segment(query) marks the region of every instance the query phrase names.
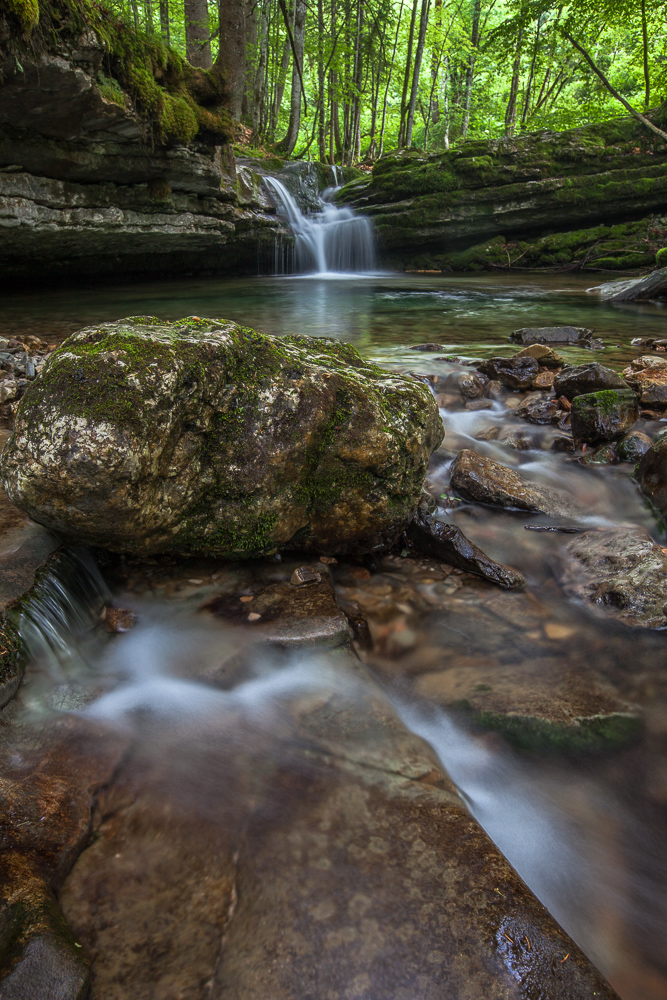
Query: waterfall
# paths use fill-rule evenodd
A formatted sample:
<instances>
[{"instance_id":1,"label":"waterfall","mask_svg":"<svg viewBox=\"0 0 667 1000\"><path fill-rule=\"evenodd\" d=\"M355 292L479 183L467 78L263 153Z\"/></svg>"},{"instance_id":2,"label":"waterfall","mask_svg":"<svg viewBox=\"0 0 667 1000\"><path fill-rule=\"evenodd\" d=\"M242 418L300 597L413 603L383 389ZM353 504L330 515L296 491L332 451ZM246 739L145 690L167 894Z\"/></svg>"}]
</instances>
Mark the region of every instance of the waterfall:
<instances>
[{"instance_id":1,"label":"waterfall","mask_svg":"<svg viewBox=\"0 0 667 1000\"><path fill-rule=\"evenodd\" d=\"M276 251L275 273L316 273L323 276L332 273L360 273L374 271L376 264L372 227L368 219L355 215L350 208L337 206L330 200L339 188L328 188L320 198L320 210L312 215L303 214L295 199L282 182L274 177L265 177L264 181L274 199L281 214L285 216L295 236L294 267L285 266L284 250Z\"/></svg>"}]
</instances>

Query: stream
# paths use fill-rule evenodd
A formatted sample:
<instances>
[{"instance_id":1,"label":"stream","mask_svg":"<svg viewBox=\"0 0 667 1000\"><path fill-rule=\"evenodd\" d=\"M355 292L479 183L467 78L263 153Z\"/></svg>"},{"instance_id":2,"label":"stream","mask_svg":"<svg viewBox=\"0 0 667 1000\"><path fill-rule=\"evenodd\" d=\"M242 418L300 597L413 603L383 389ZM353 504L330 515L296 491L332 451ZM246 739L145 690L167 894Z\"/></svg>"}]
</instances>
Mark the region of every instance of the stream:
<instances>
[{"instance_id":1,"label":"stream","mask_svg":"<svg viewBox=\"0 0 667 1000\"><path fill-rule=\"evenodd\" d=\"M492 557L519 569L529 581L525 595L503 593L456 573L434 575L400 554L371 564L367 575L345 561L331 569L339 597L357 602L370 621L375 647L365 658L374 682L352 675L334 654L293 654L277 660L243 647L244 640L199 610L219 591L219 567L163 565L100 574L84 552L74 553L66 576L46 582L24 630L33 655L23 706L32 720L75 712L136 742L137 769L151 775L150 794L215 826L228 785L251 801L252 779L235 771L238 755L247 752L255 763L285 737L285 703L330 691L351 702L372 689L394 715L433 749L467 806L527 884L625 1000L657 1000L667 997L667 677L664 634L625 627L562 596L554 572L563 535L525 530L525 524L544 525L547 519L463 503L446 514ZM372 258L339 258L339 273L232 279L202 277L6 295L0 317L0 336L31 333L52 341L90 324L132 315L225 317L273 334L301 333L345 339L379 365L431 378L447 432L428 473L432 492L446 500L452 456L467 446L518 469L535 482L564 490L583 509L583 525L643 525L660 541L657 524L640 496L628 465L584 467L550 447L556 430L516 420L507 401L470 411L450 386L464 367L442 355L481 358L515 353L507 335L517 327L567 324L590 327L605 344L603 351L556 347L569 364L598 360L618 369L637 355L632 337L664 335L665 312L655 305L612 307L586 291L599 276L512 274L454 275L346 273L345 268L372 267ZM618 750L575 757L548 752L523 755L495 733L478 731L440 706L454 686L463 701L474 690L491 690L525 715L552 702L555 714L597 692L603 701L640 711L642 735ZM93 627L106 601L133 611L137 624L126 633L111 637ZM426 341L444 345L430 354L409 349ZM222 661L245 664L230 669L221 681L216 671ZM654 434L664 422L640 421L638 428ZM520 445L502 438L506 429L524 436Z\"/></svg>"}]
</instances>

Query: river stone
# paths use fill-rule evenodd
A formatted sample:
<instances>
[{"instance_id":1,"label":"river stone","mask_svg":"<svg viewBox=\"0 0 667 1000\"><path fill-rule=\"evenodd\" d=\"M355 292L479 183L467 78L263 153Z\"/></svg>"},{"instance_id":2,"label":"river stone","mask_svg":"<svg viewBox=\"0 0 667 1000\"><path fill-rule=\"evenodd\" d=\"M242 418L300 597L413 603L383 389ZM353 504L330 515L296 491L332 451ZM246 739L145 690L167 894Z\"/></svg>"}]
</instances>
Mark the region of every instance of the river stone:
<instances>
[{"instance_id":1,"label":"river stone","mask_svg":"<svg viewBox=\"0 0 667 1000\"><path fill-rule=\"evenodd\" d=\"M654 407L660 409L667 407L667 359L644 356L633 361L630 366L622 372L628 384L638 393L641 404L646 407Z\"/></svg>"},{"instance_id":2,"label":"river stone","mask_svg":"<svg viewBox=\"0 0 667 1000\"><path fill-rule=\"evenodd\" d=\"M504 358L496 357L477 364L478 371L508 388L516 390L524 390L530 388L532 382L539 372L539 365L537 359L530 357L521 357Z\"/></svg>"},{"instance_id":3,"label":"river stone","mask_svg":"<svg viewBox=\"0 0 667 1000\"><path fill-rule=\"evenodd\" d=\"M626 624L648 628L667 628L667 590L664 585L667 574L667 554L649 535L645 528L625 528L585 532L577 536L565 547L562 583L566 593L608 612Z\"/></svg>"},{"instance_id":4,"label":"river stone","mask_svg":"<svg viewBox=\"0 0 667 1000\"><path fill-rule=\"evenodd\" d=\"M639 417L637 398L631 390L609 390L579 395L574 398L571 413L573 438L589 443L612 440L623 436L635 423Z\"/></svg>"},{"instance_id":5,"label":"river stone","mask_svg":"<svg viewBox=\"0 0 667 1000\"><path fill-rule=\"evenodd\" d=\"M497 563L466 537L463 531L456 525L438 520L430 515L424 504L420 504L416 514L408 529L409 536L419 548L428 554L456 568L475 574L505 589L513 590L522 589L526 581L520 573L510 567Z\"/></svg>"},{"instance_id":6,"label":"river stone","mask_svg":"<svg viewBox=\"0 0 667 1000\"><path fill-rule=\"evenodd\" d=\"M547 514L551 516L576 516L578 512L575 506L564 494L530 482L513 470L474 451L466 449L458 453L451 467L451 485L466 498L495 506Z\"/></svg>"},{"instance_id":7,"label":"river stone","mask_svg":"<svg viewBox=\"0 0 667 1000\"><path fill-rule=\"evenodd\" d=\"M516 353L513 357L531 357L538 360L540 367L550 369L558 369L564 365L564 359L554 351L550 347L536 343L526 347Z\"/></svg>"},{"instance_id":8,"label":"river stone","mask_svg":"<svg viewBox=\"0 0 667 1000\"><path fill-rule=\"evenodd\" d=\"M510 340L527 345L536 344L568 344L592 348L602 346L601 342L593 339L593 330L571 326L559 326L555 327L523 328L513 331L510 335Z\"/></svg>"},{"instance_id":9,"label":"river stone","mask_svg":"<svg viewBox=\"0 0 667 1000\"><path fill-rule=\"evenodd\" d=\"M558 401L552 397L545 396L543 393L535 393L526 397L515 411L517 416L532 423L539 424L546 424L557 423L561 412L559 406Z\"/></svg>"},{"instance_id":10,"label":"river stone","mask_svg":"<svg viewBox=\"0 0 667 1000\"><path fill-rule=\"evenodd\" d=\"M592 363L576 366L565 366L557 376L554 382L554 391L558 397L563 396L572 401L576 396L609 389L627 389L629 384L613 370L598 363Z\"/></svg>"},{"instance_id":11,"label":"river stone","mask_svg":"<svg viewBox=\"0 0 667 1000\"><path fill-rule=\"evenodd\" d=\"M350 344L293 335L279 340L223 320L188 318L171 323L148 317L135 317L81 330L52 353L40 377L28 387L2 458L2 475L9 498L36 521L67 537L115 551L147 555L159 552L208 554L224 558L254 557L281 548L335 552L369 552L394 541L414 512L430 455L443 439L442 423L430 389L413 378L386 372L364 360Z\"/></svg>"},{"instance_id":12,"label":"river stone","mask_svg":"<svg viewBox=\"0 0 667 1000\"><path fill-rule=\"evenodd\" d=\"M650 449L646 451L639 464L636 471L636 477L643 495L648 499L663 518L667 518L667 434L656 441Z\"/></svg>"},{"instance_id":13,"label":"river stone","mask_svg":"<svg viewBox=\"0 0 667 1000\"><path fill-rule=\"evenodd\" d=\"M637 463L652 446L653 443L651 439L646 433L639 431L631 431L622 438L617 444L616 449L617 454L620 461L625 462Z\"/></svg>"}]
</instances>

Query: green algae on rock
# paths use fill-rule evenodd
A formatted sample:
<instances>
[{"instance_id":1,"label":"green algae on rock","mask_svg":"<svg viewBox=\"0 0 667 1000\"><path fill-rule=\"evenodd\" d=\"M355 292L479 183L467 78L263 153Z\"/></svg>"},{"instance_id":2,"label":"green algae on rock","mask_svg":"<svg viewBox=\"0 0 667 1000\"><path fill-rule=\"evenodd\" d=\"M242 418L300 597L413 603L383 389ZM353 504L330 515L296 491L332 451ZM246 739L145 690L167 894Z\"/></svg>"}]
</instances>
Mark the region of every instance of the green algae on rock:
<instances>
[{"instance_id":1,"label":"green algae on rock","mask_svg":"<svg viewBox=\"0 0 667 1000\"><path fill-rule=\"evenodd\" d=\"M572 433L575 438L588 443L607 441L622 437L635 423L639 417L638 399L630 389L606 389L575 396L572 402Z\"/></svg>"},{"instance_id":2,"label":"green algae on rock","mask_svg":"<svg viewBox=\"0 0 667 1000\"><path fill-rule=\"evenodd\" d=\"M170 323L151 317L136 317L85 329L70 337L49 359L41 375L26 391L2 459L2 476L10 500L34 519L65 537L117 551L146 555L159 552L208 554L223 558L257 557L283 548L322 552L370 552L393 542L415 512L430 455L443 439L442 424L430 389L415 379L387 372L364 360L350 344L299 336L273 338L224 320L189 318Z\"/></svg>"}]
</instances>

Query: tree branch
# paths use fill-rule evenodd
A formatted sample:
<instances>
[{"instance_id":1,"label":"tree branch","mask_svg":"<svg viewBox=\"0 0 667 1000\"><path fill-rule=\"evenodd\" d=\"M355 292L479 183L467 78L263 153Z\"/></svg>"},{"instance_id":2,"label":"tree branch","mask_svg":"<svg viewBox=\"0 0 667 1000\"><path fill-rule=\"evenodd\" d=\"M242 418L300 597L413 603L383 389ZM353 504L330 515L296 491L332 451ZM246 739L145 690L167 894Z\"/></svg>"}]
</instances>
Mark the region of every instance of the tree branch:
<instances>
[{"instance_id":1,"label":"tree branch","mask_svg":"<svg viewBox=\"0 0 667 1000\"><path fill-rule=\"evenodd\" d=\"M561 29L565 38L578 50L601 81L614 98L620 102L627 110L635 118L658 136L667 141L667 134L656 126L648 119L643 115L636 111L614 87L598 67L585 49L565 30Z\"/></svg>"}]
</instances>

